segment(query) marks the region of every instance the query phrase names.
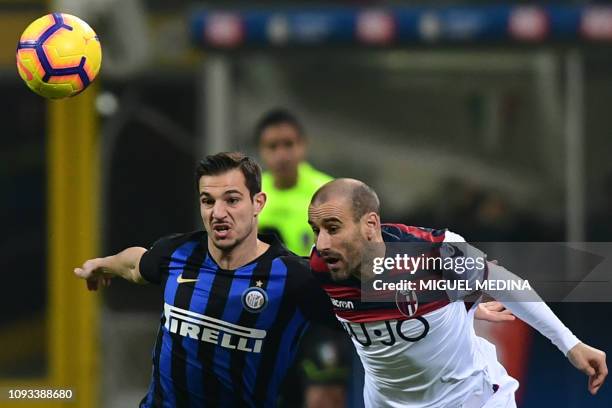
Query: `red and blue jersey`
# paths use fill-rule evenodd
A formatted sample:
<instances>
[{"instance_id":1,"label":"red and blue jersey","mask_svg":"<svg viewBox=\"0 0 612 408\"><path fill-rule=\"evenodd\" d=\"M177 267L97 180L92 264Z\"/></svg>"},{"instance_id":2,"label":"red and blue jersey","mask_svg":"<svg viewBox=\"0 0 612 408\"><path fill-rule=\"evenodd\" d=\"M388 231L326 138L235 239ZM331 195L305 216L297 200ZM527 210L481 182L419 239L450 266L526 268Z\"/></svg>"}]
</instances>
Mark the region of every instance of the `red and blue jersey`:
<instances>
[{"instance_id":1,"label":"red and blue jersey","mask_svg":"<svg viewBox=\"0 0 612 408\"><path fill-rule=\"evenodd\" d=\"M364 296L362 281L352 276L347 279L339 281L333 280L325 262L314 247L310 259L310 266L316 278L331 299L335 314L342 320L359 323L387 320L404 320L424 315L447 305L450 301L446 293L429 294L429 300L424 302L417 299L418 293L405 293L401 291L382 291ZM429 253L434 256L439 256L439 250L443 242L448 241L448 234L462 238L443 229L436 229L417 227L400 224L385 224L381 226L384 243L422 243L421 248L428 248ZM426 279L443 279L442 273L434 272L426 275ZM378 300L372 301L375 296L379 296Z\"/></svg>"}]
</instances>

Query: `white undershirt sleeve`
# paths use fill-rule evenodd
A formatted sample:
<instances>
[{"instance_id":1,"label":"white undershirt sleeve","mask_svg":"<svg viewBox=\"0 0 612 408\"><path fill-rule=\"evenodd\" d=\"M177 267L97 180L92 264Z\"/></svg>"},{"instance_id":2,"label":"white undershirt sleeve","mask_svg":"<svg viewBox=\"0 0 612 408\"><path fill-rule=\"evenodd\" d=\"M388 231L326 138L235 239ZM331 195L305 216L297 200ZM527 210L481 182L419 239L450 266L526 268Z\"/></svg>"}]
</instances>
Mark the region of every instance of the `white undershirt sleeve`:
<instances>
[{"instance_id":1,"label":"white undershirt sleeve","mask_svg":"<svg viewBox=\"0 0 612 408\"><path fill-rule=\"evenodd\" d=\"M576 345L581 341L567 328L539 296L535 291L522 291L514 290L498 291L484 291L495 299L499 300L516 316L528 324L546 337L565 355ZM488 263L489 270L488 279L493 280L505 280L522 281L522 279L501 266L492 263Z\"/></svg>"}]
</instances>

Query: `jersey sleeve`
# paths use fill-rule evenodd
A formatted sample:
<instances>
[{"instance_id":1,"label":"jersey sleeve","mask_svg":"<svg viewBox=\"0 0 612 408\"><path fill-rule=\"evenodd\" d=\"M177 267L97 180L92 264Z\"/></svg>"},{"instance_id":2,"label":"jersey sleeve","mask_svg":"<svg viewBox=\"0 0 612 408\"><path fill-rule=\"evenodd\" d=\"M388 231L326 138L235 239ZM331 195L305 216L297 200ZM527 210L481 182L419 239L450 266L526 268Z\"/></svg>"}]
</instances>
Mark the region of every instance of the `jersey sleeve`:
<instances>
[{"instance_id":1,"label":"jersey sleeve","mask_svg":"<svg viewBox=\"0 0 612 408\"><path fill-rule=\"evenodd\" d=\"M324 291L311 272L307 258L292 257L285 257L288 268L292 270L290 278L288 282L290 294L294 297L298 308L309 322L320 324L335 329L341 326L335 317L329 297Z\"/></svg>"},{"instance_id":2,"label":"jersey sleeve","mask_svg":"<svg viewBox=\"0 0 612 408\"><path fill-rule=\"evenodd\" d=\"M453 268L443 268L443 278L449 280L464 280L469 282L467 286L474 289L476 282L481 282L487 279L488 271L486 260L486 254L477 248L466 242L463 237L450 231L445 231L444 240L440 248L440 255L444 261L452 262ZM447 291L451 300L461 300L472 293L466 291L457 290L453 291Z\"/></svg>"},{"instance_id":3,"label":"jersey sleeve","mask_svg":"<svg viewBox=\"0 0 612 408\"><path fill-rule=\"evenodd\" d=\"M159 284L163 281L165 275L169 274L167 266L173 252L177 246L182 234L176 234L165 237L159 239L150 247L148 251L143 254L140 260L139 269L141 276L150 283Z\"/></svg>"}]
</instances>

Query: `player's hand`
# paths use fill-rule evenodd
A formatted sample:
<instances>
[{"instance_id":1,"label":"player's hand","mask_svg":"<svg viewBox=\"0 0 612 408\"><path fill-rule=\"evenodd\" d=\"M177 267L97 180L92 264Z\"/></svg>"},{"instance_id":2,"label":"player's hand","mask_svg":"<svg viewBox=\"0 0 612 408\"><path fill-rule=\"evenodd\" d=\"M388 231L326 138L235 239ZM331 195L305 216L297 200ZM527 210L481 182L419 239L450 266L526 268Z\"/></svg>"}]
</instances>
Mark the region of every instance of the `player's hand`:
<instances>
[{"instance_id":1,"label":"player's hand","mask_svg":"<svg viewBox=\"0 0 612 408\"><path fill-rule=\"evenodd\" d=\"M579 370L589 376L588 387L591 394L595 395L603 384L608 373L606 362L606 354L602 351L587 345L583 343L579 343L568 352L567 356L571 363Z\"/></svg>"},{"instance_id":2,"label":"player's hand","mask_svg":"<svg viewBox=\"0 0 612 408\"><path fill-rule=\"evenodd\" d=\"M475 313L475 318L481 320L492 322L500 322L511 321L515 320L515 317L510 310L506 309L504 305L500 302L494 301L485 302L478 304L477 309Z\"/></svg>"},{"instance_id":3,"label":"player's hand","mask_svg":"<svg viewBox=\"0 0 612 408\"><path fill-rule=\"evenodd\" d=\"M107 271L105 267L105 262L103 258L95 258L85 262L81 268L75 268L74 272L76 276L86 280L88 290L93 291L97 290L100 287L106 287L110 286L112 274Z\"/></svg>"}]
</instances>

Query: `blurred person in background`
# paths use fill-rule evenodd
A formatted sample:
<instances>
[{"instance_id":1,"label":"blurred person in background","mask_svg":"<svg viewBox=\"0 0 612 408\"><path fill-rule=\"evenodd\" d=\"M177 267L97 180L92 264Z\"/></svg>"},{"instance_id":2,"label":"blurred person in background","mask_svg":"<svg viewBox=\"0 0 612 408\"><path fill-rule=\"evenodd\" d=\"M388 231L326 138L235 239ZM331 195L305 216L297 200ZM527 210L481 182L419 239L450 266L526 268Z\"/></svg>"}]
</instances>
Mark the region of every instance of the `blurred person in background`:
<instances>
[{"instance_id":1,"label":"blurred person in background","mask_svg":"<svg viewBox=\"0 0 612 408\"><path fill-rule=\"evenodd\" d=\"M307 143L303 125L292 113L284 109L275 109L264 114L255 127L255 140L266 171L262 175L262 190L267 194L268 202L260 217L260 231L275 232L288 249L301 256L307 256L313 244L313 234L307 223L307 210L311 197L318 188L334 178L317 170L305 161L307 148Z\"/></svg>"},{"instance_id":2,"label":"blurred person in background","mask_svg":"<svg viewBox=\"0 0 612 408\"><path fill-rule=\"evenodd\" d=\"M114 276L139 284L149 283L162 284L164 309L153 353L152 381L140 407L235 407L239 406L266 407L276 406L280 384L295 358L299 340L311 321L322 318L335 328L330 302L309 271L307 262L291 253L274 236L258 235L258 218L266 202L266 195L261 190L261 176L259 164L240 153L221 153L206 157L197 167L196 176L200 201L200 209L204 230L168 236L160 239L148 250L141 247L132 247L112 256L88 260L73 272L85 280L90 291L108 285Z\"/></svg>"},{"instance_id":3,"label":"blurred person in background","mask_svg":"<svg viewBox=\"0 0 612 408\"><path fill-rule=\"evenodd\" d=\"M307 211L310 200L315 191L333 178L315 169L305 161L307 144L303 125L294 114L285 109L274 109L264 114L255 126L254 135L261 158L267 171L262 174L262 189L267 195L266 207L260 215L259 230L276 234L291 252L304 256L308 255L314 243L312 230L307 222ZM285 407L301 406L305 403L308 408L343 407L346 403L346 386L350 370L351 350L350 343L342 333L339 326L337 330L321 325L313 325L305 334L300 352L299 364L290 371L282 391L281 405Z\"/></svg>"}]
</instances>

